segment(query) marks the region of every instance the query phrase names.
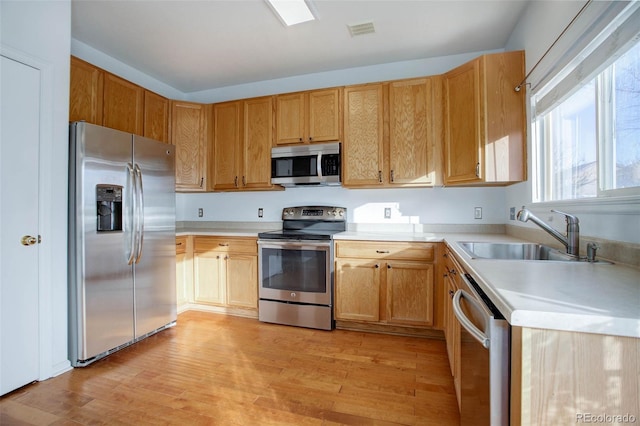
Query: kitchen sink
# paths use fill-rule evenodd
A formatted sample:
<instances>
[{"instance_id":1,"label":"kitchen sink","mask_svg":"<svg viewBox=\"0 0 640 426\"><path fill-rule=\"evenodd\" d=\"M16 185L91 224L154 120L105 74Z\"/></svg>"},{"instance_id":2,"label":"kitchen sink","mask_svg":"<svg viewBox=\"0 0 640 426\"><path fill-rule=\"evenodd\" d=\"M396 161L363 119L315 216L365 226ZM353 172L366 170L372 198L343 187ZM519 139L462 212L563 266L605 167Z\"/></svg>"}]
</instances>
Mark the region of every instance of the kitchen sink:
<instances>
[{"instance_id":1,"label":"kitchen sink","mask_svg":"<svg viewBox=\"0 0 640 426\"><path fill-rule=\"evenodd\" d=\"M516 260L537 260L560 261L578 261L579 259L573 256L546 245L534 243L503 243L481 242L459 242L460 247L468 253L472 258L491 259Z\"/></svg>"}]
</instances>

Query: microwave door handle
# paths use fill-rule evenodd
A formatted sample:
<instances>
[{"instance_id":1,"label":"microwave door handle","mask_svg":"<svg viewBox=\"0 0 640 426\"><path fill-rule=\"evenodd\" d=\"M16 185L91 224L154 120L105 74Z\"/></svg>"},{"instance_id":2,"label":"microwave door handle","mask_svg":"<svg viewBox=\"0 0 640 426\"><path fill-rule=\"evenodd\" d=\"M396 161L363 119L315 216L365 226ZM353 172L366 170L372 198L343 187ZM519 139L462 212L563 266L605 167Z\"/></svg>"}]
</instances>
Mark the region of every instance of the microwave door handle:
<instances>
[{"instance_id":1,"label":"microwave door handle","mask_svg":"<svg viewBox=\"0 0 640 426\"><path fill-rule=\"evenodd\" d=\"M486 348L488 349L490 345L490 339L469 320L464 314L460 305L460 298L465 297L468 301L468 302L477 307L477 303L472 296L470 296L465 290L457 290L453 298L452 305L455 316L463 327L480 343ZM480 313L481 309L479 309Z\"/></svg>"},{"instance_id":2,"label":"microwave door handle","mask_svg":"<svg viewBox=\"0 0 640 426\"><path fill-rule=\"evenodd\" d=\"M320 151L317 156L317 175L320 179L321 178L323 177L322 172L322 154Z\"/></svg>"}]
</instances>

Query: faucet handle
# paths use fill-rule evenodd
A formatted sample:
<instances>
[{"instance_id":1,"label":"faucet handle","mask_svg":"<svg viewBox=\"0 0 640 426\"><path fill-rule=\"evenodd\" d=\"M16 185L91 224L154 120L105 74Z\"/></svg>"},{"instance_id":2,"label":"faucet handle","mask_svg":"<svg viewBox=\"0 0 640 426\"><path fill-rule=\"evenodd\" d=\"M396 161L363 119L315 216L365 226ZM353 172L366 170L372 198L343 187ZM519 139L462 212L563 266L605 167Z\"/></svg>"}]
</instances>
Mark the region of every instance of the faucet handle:
<instances>
[{"instance_id":1,"label":"faucet handle","mask_svg":"<svg viewBox=\"0 0 640 426\"><path fill-rule=\"evenodd\" d=\"M564 215L568 224L578 224L579 222L579 220L577 216L567 213L557 210L553 209L550 211L552 212Z\"/></svg>"}]
</instances>

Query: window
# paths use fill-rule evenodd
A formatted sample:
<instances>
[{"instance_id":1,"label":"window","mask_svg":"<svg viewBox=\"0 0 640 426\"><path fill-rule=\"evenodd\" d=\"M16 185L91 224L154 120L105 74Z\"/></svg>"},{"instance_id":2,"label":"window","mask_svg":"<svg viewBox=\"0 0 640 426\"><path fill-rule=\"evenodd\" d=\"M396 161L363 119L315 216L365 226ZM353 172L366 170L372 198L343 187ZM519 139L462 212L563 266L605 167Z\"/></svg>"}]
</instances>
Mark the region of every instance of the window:
<instances>
[{"instance_id":1,"label":"window","mask_svg":"<svg viewBox=\"0 0 640 426\"><path fill-rule=\"evenodd\" d=\"M613 37L598 41L598 45L576 60L543 88L532 95L533 127L532 137L533 147L533 202L591 199L603 197L640 196L640 38L636 35L629 37L630 41L611 55L611 43L617 43L618 33ZM586 69L591 72L592 77L583 78Z\"/></svg>"}]
</instances>

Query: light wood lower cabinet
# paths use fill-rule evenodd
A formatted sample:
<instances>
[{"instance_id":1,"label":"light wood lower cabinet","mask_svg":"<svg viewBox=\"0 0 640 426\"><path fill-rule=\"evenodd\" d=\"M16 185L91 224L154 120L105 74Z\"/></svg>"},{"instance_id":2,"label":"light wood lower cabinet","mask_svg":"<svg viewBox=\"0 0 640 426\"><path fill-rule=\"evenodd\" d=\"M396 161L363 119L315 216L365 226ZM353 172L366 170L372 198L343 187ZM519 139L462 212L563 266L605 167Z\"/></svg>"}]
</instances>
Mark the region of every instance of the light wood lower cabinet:
<instances>
[{"instance_id":1,"label":"light wood lower cabinet","mask_svg":"<svg viewBox=\"0 0 640 426\"><path fill-rule=\"evenodd\" d=\"M199 304L255 311L257 316L258 279L257 242L256 238L247 238L237 237L231 238L200 236L194 236L194 303Z\"/></svg>"},{"instance_id":2,"label":"light wood lower cabinet","mask_svg":"<svg viewBox=\"0 0 640 426\"><path fill-rule=\"evenodd\" d=\"M193 302L193 238L189 236L178 236L176 239L176 277L177 303L178 313L187 309L189 304Z\"/></svg>"},{"instance_id":3,"label":"light wood lower cabinet","mask_svg":"<svg viewBox=\"0 0 640 426\"><path fill-rule=\"evenodd\" d=\"M434 323L434 276L436 244L429 243L370 241L345 241L336 241L335 286L335 319L340 320L413 327L432 327Z\"/></svg>"},{"instance_id":4,"label":"light wood lower cabinet","mask_svg":"<svg viewBox=\"0 0 640 426\"><path fill-rule=\"evenodd\" d=\"M516 327L512 327L511 346L511 425L561 425L588 423L613 424L636 424L640 415L640 339L636 338L586 333Z\"/></svg>"}]
</instances>

